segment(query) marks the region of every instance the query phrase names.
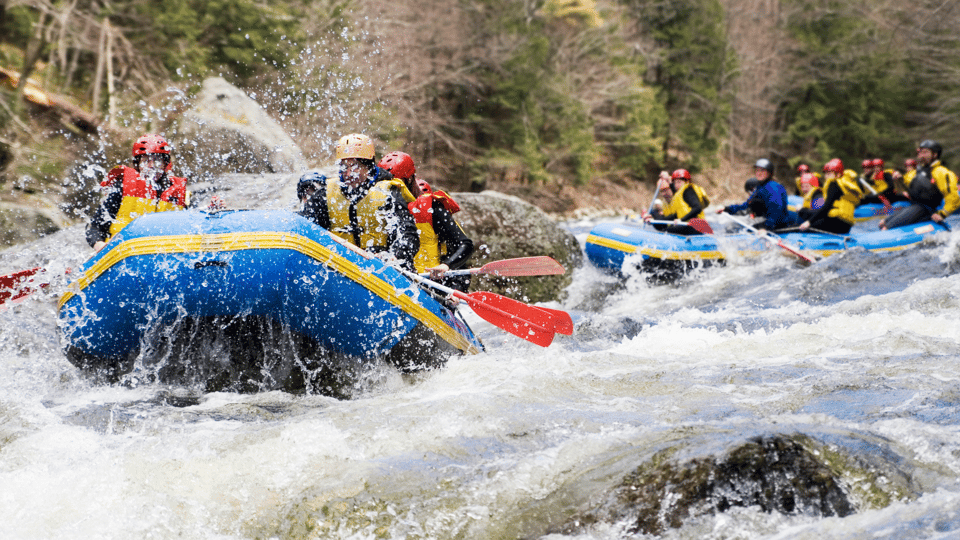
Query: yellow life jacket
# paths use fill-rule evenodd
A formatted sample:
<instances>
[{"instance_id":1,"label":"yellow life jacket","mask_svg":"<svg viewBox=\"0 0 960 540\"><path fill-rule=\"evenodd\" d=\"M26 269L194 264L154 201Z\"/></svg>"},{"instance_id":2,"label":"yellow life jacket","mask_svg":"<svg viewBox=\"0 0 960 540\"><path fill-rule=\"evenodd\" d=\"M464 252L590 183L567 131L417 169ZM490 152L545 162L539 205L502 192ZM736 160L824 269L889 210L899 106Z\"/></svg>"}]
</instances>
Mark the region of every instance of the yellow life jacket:
<instances>
[{"instance_id":1,"label":"yellow life jacket","mask_svg":"<svg viewBox=\"0 0 960 540\"><path fill-rule=\"evenodd\" d=\"M391 178L378 181L370 189L365 196L354 205L354 220L351 219L351 203L340 189L341 185L339 180L327 182L326 189L328 213L330 221L330 232L364 249L384 250L388 248L389 237L386 224L378 212L388 203L391 188L398 188L407 202L415 200L401 180Z\"/></svg>"},{"instance_id":2,"label":"yellow life jacket","mask_svg":"<svg viewBox=\"0 0 960 540\"><path fill-rule=\"evenodd\" d=\"M676 218L681 218L686 215L692 210L691 206L684 201L683 194L688 189L692 189L701 203L702 208L706 208L709 204L709 199L700 186L686 182L682 188L675 194L663 212L665 216ZM701 211L699 214L692 217L703 219L705 214Z\"/></svg>"},{"instance_id":3,"label":"yellow life jacket","mask_svg":"<svg viewBox=\"0 0 960 540\"><path fill-rule=\"evenodd\" d=\"M857 205L863 197L863 190L859 183L857 174L854 170L846 169L843 174L833 179L827 181L823 189L824 194L829 194L831 185L836 183L842 192L841 197L834 202L828 213L829 217L837 218L851 224L855 224L855 219L854 212Z\"/></svg>"},{"instance_id":4,"label":"yellow life jacket","mask_svg":"<svg viewBox=\"0 0 960 540\"><path fill-rule=\"evenodd\" d=\"M118 166L110 171L107 178L100 184L105 187L113 185L117 180L121 182L122 197L120 207L109 229L110 237L114 236L128 224L139 216L156 212L184 210L188 203L188 193L186 189L187 180L183 178L170 176L171 185L160 194L150 185L141 179L136 169L125 166Z\"/></svg>"},{"instance_id":5,"label":"yellow life jacket","mask_svg":"<svg viewBox=\"0 0 960 540\"><path fill-rule=\"evenodd\" d=\"M435 200L441 201L446 209L452 214L460 210L459 205L448 195L442 191L436 191L423 194L414 201L408 203L408 208L413 216L419 233L420 247L414 259L414 264L417 272L423 272L427 269L435 267L441 264L440 257L446 254L446 245L440 243L439 236L436 232L433 225L433 204Z\"/></svg>"}]
</instances>

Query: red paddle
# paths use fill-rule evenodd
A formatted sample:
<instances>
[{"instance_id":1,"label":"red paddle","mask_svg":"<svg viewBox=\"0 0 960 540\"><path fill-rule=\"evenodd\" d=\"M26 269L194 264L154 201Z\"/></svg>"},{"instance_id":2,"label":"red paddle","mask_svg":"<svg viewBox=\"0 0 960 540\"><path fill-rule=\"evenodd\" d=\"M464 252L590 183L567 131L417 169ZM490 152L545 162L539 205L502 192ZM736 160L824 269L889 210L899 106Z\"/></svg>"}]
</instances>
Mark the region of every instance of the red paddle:
<instances>
[{"instance_id":1,"label":"red paddle","mask_svg":"<svg viewBox=\"0 0 960 540\"><path fill-rule=\"evenodd\" d=\"M31 277L45 270L42 266L30 269L16 272L2 276L0 276L0 305L9 301L15 301L27 296L40 288L45 287L48 283L37 284L31 283Z\"/></svg>"},{"instance_id":2,"label":"red paddle","mask_svg":"<svg viewBox=\"0 0 960 540\"><path fill-rule=\"evenodd\" d=\"M486 264L479 268L447 271L445 275L487 274L498 276L526 276L557 275L564 274L565 268L552 258L547 256L536 256L495 261Z\"/></svg>"},{"instance_id":3,"label":"red paddle","mask_svg":"<svg viewBox=\"0 0 960 540\"><path fill-rule=\"evenodd\" d=\"M565 311L530 305L487 291L480 291L468 294L472 298L481 301L505 311L513 310L523 314L524 318L547 330L566 335L571 335L573 331L573 324L570 315Z\"/></svg>"},{"instance_id":4,"label":"red paddle","mask_svg":"<svg viewBox=\"0 0 960 540\"><path fill-rule=\"evenodd\" d=\"M691 218L687 223L682 222L678 224L673 221L667 220L653 220L647 221L647 223L663 225L689 225L702 234L715 234L708 222L700 218Z\"/></svg>"},{"instance_id":5,"label":"red paddle","mask_svg":"<svg viewBox=\"0 0 960 540\"><path fill-rule=\"evenodd\" d=\"M416 282L429 286L466 302L478 316L498 327L520 338L543 347L550 346L556 331L543 326L541 322L551 327L558 324L564 328L563 320L555 323L556 315L516 300L489 292L475 292L468 295L422 277L417 274L394 267L400 272Z\"/></svg>"},{"instance_id":6,"label":"red paddle","mask_svg":"<svg viewBox=\"0 0 960 540\"><path fill-rule=\"evenodd\" d=\"M805 262L810 263L816 262L812 258L800 252L798 248L789 245L785 243L777 236L771 233L765 231L761 231L725 212L719 214L738 224L753 234L760 237L769 242L794 255Z\"/></svg>"}]
</instances>

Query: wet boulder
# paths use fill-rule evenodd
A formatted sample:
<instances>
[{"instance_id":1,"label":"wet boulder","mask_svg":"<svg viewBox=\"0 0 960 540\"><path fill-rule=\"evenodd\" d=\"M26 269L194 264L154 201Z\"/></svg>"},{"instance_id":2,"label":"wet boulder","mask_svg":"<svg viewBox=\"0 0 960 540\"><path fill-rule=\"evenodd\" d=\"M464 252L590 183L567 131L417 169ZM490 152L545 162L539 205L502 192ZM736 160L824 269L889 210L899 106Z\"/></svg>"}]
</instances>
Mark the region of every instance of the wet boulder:
<instances>
[{"instance_id":1,"label":"wet boulder","mask_svg":"<svg viewBox=\"0 0 960 540\"><path fill-rule=\"evenodd\" d=\"M224 173L268 173L301 172L308 168L301 149L276 121L270 117L254 99L222 78L216 77L205 80L191 107L184 112L177 128L177 140L175 147L186 171L193 172L191 179L200 175L217 176Z\"/></svg>"},{"instance_id":2,"label":"wet boulder","mask_svg":"<svg viewBox=\"0 0 960 540\"><path fill-rule=\"evenodd\" d=\"M68 219L54 208L41 208L42 201L31 201L37 203L37 206L29 206L25 204L5 203L0 203L0 246L4 247L11 246L35 240L58 231L66 225Z\"/></svg>"},{"instance_id":3,"label":"wet boulder","mask_svg":"<svg viewBox=\"0 0 960 540\"><path fill-rule=\"evenodd\" d=\"M540 209L518 198L491 191L486 191L479 193L456 193L452 195L461 207L461 211L455 215L467 235L475 242L476 250L468 266L478 267L495 260L544 255L554 258L567 270L564 275L507 278L483 276L474 279L473 289L492 291L525 301L538 302L557 300L572 280L572 271L581 265L583 256L576 238Z\"/></svg>"},{"instance_id":4,"label":"wet boulder","mask_svg":"<svg viewBox=\"0 0 960 540\"><path fill-rule=\"evenodd\" d=\"M755 437L732 449L724 455L693 459L683 463L670 460L668 455L661 454L637 468L601 499L599 506L580 514L563 529L572 532L597 522L630 523L629 534L661 535L669 528L680 528L688 519L703 515L721 513L735 507L757 507L766 512L776 512L788 515L801 514L822 517L851 515L856 512L855 506L842 487L838 476L800 443L784 436Z\"/></svg>"}]
</instances>

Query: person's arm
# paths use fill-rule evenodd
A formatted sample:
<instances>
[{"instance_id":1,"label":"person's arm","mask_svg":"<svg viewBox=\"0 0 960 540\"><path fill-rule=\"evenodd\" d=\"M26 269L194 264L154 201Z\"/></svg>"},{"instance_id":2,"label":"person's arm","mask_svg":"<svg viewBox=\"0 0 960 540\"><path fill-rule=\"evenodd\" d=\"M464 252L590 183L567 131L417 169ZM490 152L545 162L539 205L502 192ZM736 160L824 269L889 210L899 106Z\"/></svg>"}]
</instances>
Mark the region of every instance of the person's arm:
<instances>
[{"instance_id":1,"label":"person's arm","mask_svg":"<svg viewBox=\"0 0 960 540\"><path fill-rule=\"evenodd\" d=\"M699 198L694 189L690 188L684 190L683 199L686 204L691 207L690 212L680 218L680 220L686 222L700 214L704 209Z\"/></svg>"},{"instance_id":2,"label":"person's arm","mask_svg":"<svg viewBox=\"0 0 960 540\"><path fill-rule=\"evenodd\" d=\"M956 174L951 171L947 170L942 180L937 180L937 186L941 191L944 197L943 207L940 211L936 212L941 218L946 218L954 212L960 207L960 193L958 193L958 178Z\"/></svg>"},{"instance_id":3,"label":"person's arm","mask_svg":"<svg viewBox=\"0 0 960 540\"><path fill-rule=\"evenodd\" d=\"M408 270L414 270L414 259L420 247L419 234L414 217L410 212L406 203L399 189L393 188L389 191L390 197L382 209L385 215L388 231L389 252L403 263Z\"/></svg>"},{"instance_id":4,"label":"person's arm","mask_svg":"<svg viewBox=\"0 0 960 540\"><path fill-rule=\"evenodd\" d=\"M444 206L442 201L434 200L432 207L432 216L433 226L440 243L447 246L447 255L440 261L450 269L458 269L465 265L474 252L474 243L465 233L460 225L456 221L453 216Z\"/></svg>"},{"instance_id":5,"label":"person's arm","mask_svg":"<svg viewBox=\"0 0 960 540\"><path fill-rule=\"evenodd\" d=\"M717 213L724 212L734 215L747 210L752 210L752 203L757 194L757 190L755 190L750 194L745 202L739 204L729 205L722 208Z\"/></svg>"},{"instance_id":6,"label":"person's arm","mask_svg":"<svg viewBox=\"0 0 960 540\"><path fill-rule=\"evenodd\" d=\"M86 241L90 247L95 247L97 243L106 241L110 237L109 230L120 208L122 200L122 192L119 186L114 186L99 206L91 218L91 220L86 229Z\"/></svg>"}]
</instances>

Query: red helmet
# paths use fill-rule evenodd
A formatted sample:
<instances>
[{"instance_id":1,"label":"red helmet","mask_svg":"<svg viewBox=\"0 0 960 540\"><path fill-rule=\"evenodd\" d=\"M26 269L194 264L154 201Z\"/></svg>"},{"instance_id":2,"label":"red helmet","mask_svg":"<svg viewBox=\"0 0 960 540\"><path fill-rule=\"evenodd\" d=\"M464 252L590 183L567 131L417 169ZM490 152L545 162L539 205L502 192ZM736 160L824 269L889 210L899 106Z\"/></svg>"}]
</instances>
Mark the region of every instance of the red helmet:
<instances>
[{"instance_id":1,"label":"red helmet","mask_svg":"<svg viewBox=\"0 0 960 540\"><path fill-rule=\"evenodd\" d=\"M865 169L872 168L873 166L873 160L871 159L864 159L862 163L862 168Z\"/></svg>"},{"instance_id":2,"label":"red helmet","mask_svg":"<svg viewBox=\"0 0 960 540\"><path fill-rule=\"evenodd\" d=\"M802 163L798 166L797 171L801 173L801 174L810 172L810 167L806 164Z\"/></svg>"},{"instance_id":3,"label":"red helmet","mask_svg":"<svg viewBox=\"0 0 960 540\"><path fill-rule=\"evenodd\" d=\"M817 177L812 173L807 172L802 174L801 179L801 183L808 184L813 187L819 187L819 181Z\"/></svg>"},{"instance_id":4,"label":"red helmet","mask_svg":"<svg viewBox=\"0 0 960 540\"><path fill-rule=\"evenodd\" d=\"M135 159L148 154L163 154L168 156L167 162L165 170L170 170L172 164L169 158L170 154L170 146L162 137L152 134L145 134L138 139L133 145L132 154Z\"/></svg>"},{"instance_id":5,"label":"red helmet","mask_svg":"<svg viewBox=\"0 0 960 540\"><path fill-rule=\"evenodd\" d=\"M884 163L883 159L878 158L874 158L871 162L872 167L883 167Z\"/></svg>"},{"instance_id":6,"label":"red helmet","mask_svg":"<svg viewBox=\"0 0 960 540\"><path fill-rule=\"evenodd\" d=\"M411 177L416 173L415 165L411 157L407 153L396 151L385 155L380 161L378 165L379 167L388 171L396 178L401 179L406 179Z\"/></svg>"},{"instance_id":7,"label":"red helmet","mask_svg":"<svg viewBox=\"0 0 960 540\"><path fill-rule=\"evenodd\" d=\"M432 193L431 187L426 181L421 179L416 180L418 186L423 193L428 194Z\"/></svg>"},{"instance_id":8,"label":"red helmet","mask_svg":"<svg viewBox=\"0 0 960 540\"><path fill-rule=\"evenodd\" d=\"M688 170L684 169L677 169L672 173L671 178L674 179L681 179L685 181L691 181L691 176Z\"/></svg>"},{"instance_id":9,"label":"red helmet","mask_svg":"<svg viewBox=\"0 0 960 540\"><path fill-rule=\"evenodd\" d=\"M839 174L843 173L844 169L842 161L838 158L834 158L826 163L823 168L823 172L833 172Z\"/></svg>"},{"instance_id":10,"label":"red helmet","mask_svg":"<svg viewBox=\"0 0 960 540\"><path fill-rule=\"evenodd\" d=\"M909 158L905 160L905 166L914 167L914 169L917 165L916 159Z\"/></svg>"}]
</instances>

